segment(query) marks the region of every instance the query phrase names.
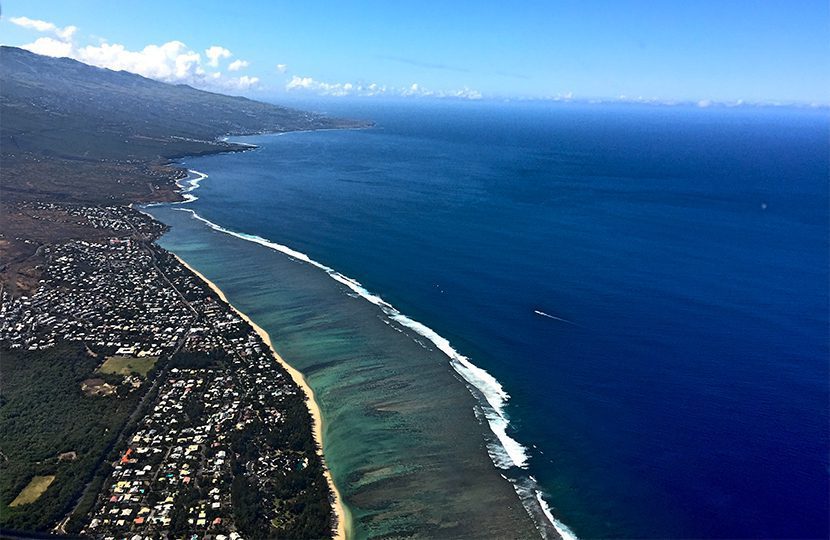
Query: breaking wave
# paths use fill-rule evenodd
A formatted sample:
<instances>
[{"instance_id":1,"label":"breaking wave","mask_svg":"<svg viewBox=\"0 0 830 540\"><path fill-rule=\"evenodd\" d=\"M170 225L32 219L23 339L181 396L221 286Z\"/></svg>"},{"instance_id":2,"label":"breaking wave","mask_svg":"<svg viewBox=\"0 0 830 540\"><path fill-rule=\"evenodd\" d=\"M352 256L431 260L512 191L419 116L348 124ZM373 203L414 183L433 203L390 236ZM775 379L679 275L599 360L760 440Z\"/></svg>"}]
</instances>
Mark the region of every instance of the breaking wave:
<instances>
[{"instance_id":1,"label":"breaking wave","mask_svg":"<svg viewBox=\"0 0 830 540\"><path fill-rule=\"evenodd\" d=\"M318 268L362 298L377 306L389 319L425 338L448 357L452 367L468 384L469 389L477 399L480 409L477 413L482 414L495 438L487 442L487 449L492 460L499 469L516 471L528 469L528 449L509 435L507 431L510 422L505 409L510 396L498 380L485 370L472 363L469 358L454 349L448 340L424 324L410 318L376 294L369 291L358 281L342 274L332 268L314 260L304 253L258 236L230 230L210 221L189 208L174 208L178 210L191 213L192 217L202 222L212 229L244 240L256 243ZM565 540L576 540L575 536L571 530L552 515L550 508L543 498L540 488L534 478L526 474L519 475L511 474L510 481L527 511L536 520L541 512L548 524ZM192 193L208 175L190 170L196 177L183 179L179 184L186 199L176 205L186 204L197 199ZM551 537L546 530L538 525L543 538Z\"/></svg>"}]
</instances>

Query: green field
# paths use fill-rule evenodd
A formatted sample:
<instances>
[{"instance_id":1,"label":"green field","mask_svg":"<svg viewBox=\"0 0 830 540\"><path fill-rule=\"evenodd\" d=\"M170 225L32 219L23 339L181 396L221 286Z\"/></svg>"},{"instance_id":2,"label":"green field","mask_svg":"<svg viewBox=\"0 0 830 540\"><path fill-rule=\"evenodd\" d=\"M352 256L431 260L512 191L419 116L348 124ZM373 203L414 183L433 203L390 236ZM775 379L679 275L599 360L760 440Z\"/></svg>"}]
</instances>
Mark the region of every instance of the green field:
<instances>
[{"instance_id":1,"label":"green field","mask_svg":"<svg viewBox=\"0 0 830 540\"><path fill-rule=\"evenodd\" d=\"M32 503L38 499L54 481L55 477L54 475L49 475L47 476L34 476L26 486L9 505L10 507L14 507Z\"/></svg>"},{"instance_id":2,"label":"green field","mask_svg":"<svg viewBox=\"0 0 830 540\"><path fill-rule=\"evenodd\" d=\"M146 379L148 373L158 361L158 357L144 357L140 358L134 357L109 356L97 371L101 373L121 375L125 376L135 373Z\"/></svg>"}]
</instances>

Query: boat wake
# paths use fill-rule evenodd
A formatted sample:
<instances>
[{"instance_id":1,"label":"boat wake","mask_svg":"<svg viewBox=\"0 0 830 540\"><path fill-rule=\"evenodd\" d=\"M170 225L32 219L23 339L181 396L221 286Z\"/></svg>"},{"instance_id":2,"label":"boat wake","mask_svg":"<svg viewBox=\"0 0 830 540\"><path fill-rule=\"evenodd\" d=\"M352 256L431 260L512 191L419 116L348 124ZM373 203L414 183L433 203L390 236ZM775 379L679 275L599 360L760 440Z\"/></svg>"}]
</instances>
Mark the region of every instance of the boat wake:
<instances>
[{"instance_id":1,"label":"boat wake","mask_svg":"<svg viewBox=\"0 0 830 540\"><path fill-rule=\"evenodd\" d=\"M472 363L469 358L454 349L448 340L427 326L407 316L376 294L371 292L355 279L348 277L294 249L258 236L230 230L208 220L189 208L175 208L175 210L187 212L213 230L272 249L324 271L328 276L345 286L356 295L377 306L389 319L425 338L448 357L452 367L467 383L470 390L477 399L480 410L475 412L483 416L495 438L488 441L487 447L489 455L496 466L508 472L509 479L525 508L534 520L543 539L561 537L568 540L577 538L564 524L555 519L543 498L541 488L532 476L520 473L528 468L528 449L508 434L509 418L505 409L510 397L498 380L485 370ZM190 194L207 175L194 171L189 171L198 177L182 181L187 200L175 204L180 205L190 203L197 198ZM540 513L546 523L540 525Z\"/></svg>"},{"instance_id":2,"label":"boat wake","mask_svg":"<svg viewBox=\"0 0 830 540\"><path fill-rule=\"evenodd\" d=\"M575 326L579 326L578 324L569 320L556 316L538 310L534 310L534 313L540 316L554 320L562 322Z\"/></svg>"}]
</instances>

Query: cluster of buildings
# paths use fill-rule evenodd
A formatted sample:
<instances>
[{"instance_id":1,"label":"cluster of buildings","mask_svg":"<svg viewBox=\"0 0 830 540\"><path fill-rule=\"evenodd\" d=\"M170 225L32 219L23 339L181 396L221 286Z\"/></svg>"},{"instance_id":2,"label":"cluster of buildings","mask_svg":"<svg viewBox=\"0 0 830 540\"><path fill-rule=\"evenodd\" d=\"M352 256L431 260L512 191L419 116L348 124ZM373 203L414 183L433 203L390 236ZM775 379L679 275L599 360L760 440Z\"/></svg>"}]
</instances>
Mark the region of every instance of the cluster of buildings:
<instances>
[{"instance_id":1,"label":"cluster of buildings","mask_svg":"<svg viewBox=\"0 0 830 540\"><path fill-rule=\"evenodd\" d=\"M161 250L135 238L151 228L141 213L134 212L138 227L112 211L108 211L110 216L106 226L120 230L129 230L132 234L101 241L74 240L58 245L46 245L41 250L47 262L40 285L32 295L13 298L4 291L0 300L0 340L9 343L11 348L34 350L52 347L57 339L83 342L98 352L110 354L120 350L123 354L127 351L137 356L159 356L174 350L194 321L196 315L158 268L156 260ZM100 208L90 206L87 218L99 216Z\"/></svg>"},{"instance_id":2,"label":"cluster of buildings","mask_svg":"<svg viewBox=\"0 0 830 540\"><path fill-rule=\"evenodd\" d=\"M148 237L157 237L164 229L164 225L129 207L121 206L96 206L33 201L23 201L16 205L16 209L35 221L48 221L64 225L76 225L86 229L100 230L112 235L122 234L137 230Z\"/></svg>"},{"instance_id":3,"label":"cluster of buildings","mask_svg":"<svg viewBox=\"0 0 830 540\"><path fill-rule=\"evenodd\" d=\"M163 375L158 397L129 440L129 445L113 467L113 472L83 532L101 538L155 538L166 535L219 540L241 538L234 516L233 481L240 476L263 498L262 512L266 521L284 519L272 485L288 472L305 469L313 456L308 451L286 448L284 439L275 437L285 420L285 400L300 393L258 335L243 319L178 264L168 275L172 285L180 291L197 314L196 320L186 332L182 348L170 360L171 366L196 364L200 367L172 367Z\"/></svg>"},{"instance_id":4,"label":"cluster of buildings","mask_svg":"<svg viewBox=\"0 0 830 540\"><path fill-rule=\"evenodd\" d=\"M240 396L231 375L224 369L184 369L172 368L166 376L156 400L129 440L129 445L113 465L113 472L83 533L88 535L106 538L155 538L167 533L222 540L242 538L234 526L231 494L232 472L230 468L230 435L236 427L239 417Z\"/></svg>"},{"instance_id":5,"label":"cluster of buildings","mask_svg":"<svg viewBox=\"0 0 830 540\"><path fill-rule=\"evenodd\" d=\"M29 217L36 220L55 220L58 215L63 223L74 223L81 226L96 229L106 229L114 233L130 231L130 226L121 217L113 214L122 212L120 208L115 206L105 207L66 204L32 201L26 201L18 204L19 210L26 212Z\"/></svg>"},{"instance_id":6,"label":"cluster of buildings","mask_svg":"<svg viewBox=\"0 0 830 540\"><path fill-rule=\"evenodd\" d=\"M101 241L75 240L42 248L47 262L39 288L29 296L14 298L0 292L0 340L6 347L36 350L47 348L62 340L81 341L95 354L161 358L138 421L121 440L111 472L83 526L83 534L97 538L138 540L170 537L215 540L237 540L243 537L239 516L240 493L256 494L258 523L283 524L297 517L284 503L286 475L303 474L311 460L319 460L315 448L295 442L298 428L310 434L308 416L297 413L296 403L305 398L253 328L206 285L168 253L151 243L162 230L161 226L133 209L89 207L83 217L114 231L126 232ZM89 390L88 399L118 399L108 397Z\"/></svg>"}]
</instances>

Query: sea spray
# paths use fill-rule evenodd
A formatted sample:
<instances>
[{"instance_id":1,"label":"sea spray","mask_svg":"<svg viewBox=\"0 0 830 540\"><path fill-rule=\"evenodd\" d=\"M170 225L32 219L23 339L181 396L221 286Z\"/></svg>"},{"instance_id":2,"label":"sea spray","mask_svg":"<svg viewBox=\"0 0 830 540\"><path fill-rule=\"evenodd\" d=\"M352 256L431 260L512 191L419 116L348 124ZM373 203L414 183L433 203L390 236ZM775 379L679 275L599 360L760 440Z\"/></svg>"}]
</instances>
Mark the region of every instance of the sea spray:
<instances>
[{"instance_id":1,"label":"sea spray","mask_svg":"<svg viewBox=\"0 0 830 540\"><path fill-rule=\"evenodd\" d=\"M546 104L343 105L343 111L372 116L384 127L371 132L257 138L261 151L187 160L219 182L205 181L190 208L232 230L255 233L293 247L359 280L383 298L452 339L453 345L491 372L511 395L507 433L528 447L528 469L493 467L483 445L501 446L485 422L483 407L457 384L466 382L432 342L387 317L371 302L352 302L356 293L289 256L219 233L170 206L158 211L180 227L169 232L170 243L227 281L257 308L257 292L275 302L256 316L286 330L285 346L334 400L328 409L348 420L366 420L367 434L379 442L396 443L385 457L370 455L372 440L349 437L350 422L340 421L340 473L346 485L360 489L347 474L362 474L396 455L441 466L464 457L452 454L452 431L432 429L435 424L423 423L417 398L442 399L423 403L423 411L448 419L441 429L463 426L469 438L456 438L458 445L476 444L474 460L493 482L458 479L507 491L506 478L532 474L539 479L542 497L577 532L592 537L827 536L827 476L809 473L827 468L827 114L774 108L688 110ZM397 428L395 414L372 414L372 407L405 398L400 418L412 432ZM405 452L399 445L419 432L432 455ZM440 368L436 382L453 391L435 392L417 366ZM251 256L237 263L206 251L214 245ZM347 365L365 369L385 394L374 394ZM417 511L400 491L394 510ZM579 328L533 313L534 309L583 325ZM528 492L535 515L547 524L535 494ZM327 377L347 375L354 386L342 388ZM296 284L314 283L308 304ZM445 516L440 487L432 511ZM770 456L799 456L765 468ZM511 485L506 500L524 515ZM365 489L377 504L387 489ZM683 407L708 392L702 407ZM326 363L329 348L343 354Z\"/></svg>"},{"instance_id":2,"label":"sea spray","mask_svg":"<svg viewBox=\"0 0 830 540\"><path fill-rule=\"evenodd\" d=\"M527 449L508 435L506 431L509 420L506 415L505 408L509 395L492 375L475 365L453 348L447 340L425 325L408 317L378 296L368 291L358 281L343 275L331 268L310 258L305 254L258 236L228 230L204 218L191 209L178 209L192 214L193 218L200 220L214 230L268 247L325 271L331 278L346 286L362 298L379 307L391 319L425 337L450 358L451 364L458 373L484 397L488 409L495 413L486 415L492 431L502 443L503 450L510 459L510 465L501 460L496 464L502 468L513 466L525 468L528 460Z\"/></svg>"},{"instance_id":3,"label":"sea spray","mask_svg":"<svg viewBox=\"0 0 830 540\"><path fill-rule=\"evenodd\" d=\"M427 339L450 359L450 365L467 383L481 410L475 413L483 415L497 442L487 444L488 454L495 465L502 469L522 470L526 468L529 456L527 448L507 434L509 419L505 410L509 395L495 377L476 365L452 347L449 341L425 325L408 317L377 295L370 292L357 280L350 278L296 250L258 236L229 230L201 216L193 210L185 208L175 208L180 211L187 212L213 230L267 247L322 270L330 277L348 288L362 298L379 307L389 319ZM549 507L543 506L538 484L526 475L518 476L509 479L527 512L533 518L543 538L550 538L546 528L539 524L540 515L559 536L568 539L576 537L566 526L554 518ZM196 180L196 186L201 181L202 177ZM186 204L189 200L179 204Z\"/></svg>"},{"instance_id":4,"label":"sea spray","mask_svg":"<svg viewBox=\"0 0 830 540\"><path fill-rule=\"evenodd\" d=\"M488 372L472 363L469 358L454 349L448 340L427 326L405 315L378 295L369 291L358 281L342 274L332 268L314 260L306 254L256 235L242 233L225 228L201 216L192 209L179 207L173 209L190 213L193 218L202 222L213 230L272 249L324 271L328 276L349 289L353 293L381 309L389 321L397 323L400 327L390 326L400 332L409 329L425 339L449 358L449 362L454 371L466 382L466 386L477 401L476 417L487 422L493 437L487 437L486 446L488 454L495 466L507 472L508 476L501 475L510 482L523 506L534 522L541 536L546 539L559 537L568 540L577 538L570 529L554 517L549 506L542 496L541 488L532 476L522 473L528 466L528 449L507 434L510 421L506 411L506 404L510 397L499 381ZM173 204L178 206L190 203L199 198L192 194L209 175L195 170L188 170L191 176L176 182L186 199ZM422 346L427 347L420 339L410 335L412 339Z\"/></svg>"},{"instance_id":5,"label":"sea spray","mask_svg":"<svg viewBox=\"0 0 830 540\"><path fill-rule=\"evenodd\" d=\"M177 185L180 189L180 193L184 196L184 200L174 204L184 204L192 202L198 199L198 197L190 193L199 188L200 182L208 177L208 175L195 170L188 170L189 175L187 178L177 181ZM195 178L191 178L190 175L195 175Z\"/></svg>"}]
</instances>

